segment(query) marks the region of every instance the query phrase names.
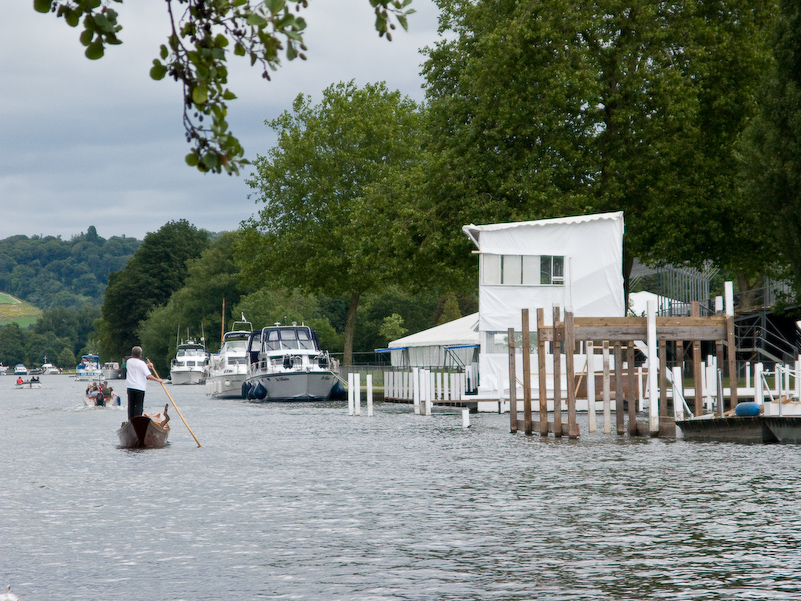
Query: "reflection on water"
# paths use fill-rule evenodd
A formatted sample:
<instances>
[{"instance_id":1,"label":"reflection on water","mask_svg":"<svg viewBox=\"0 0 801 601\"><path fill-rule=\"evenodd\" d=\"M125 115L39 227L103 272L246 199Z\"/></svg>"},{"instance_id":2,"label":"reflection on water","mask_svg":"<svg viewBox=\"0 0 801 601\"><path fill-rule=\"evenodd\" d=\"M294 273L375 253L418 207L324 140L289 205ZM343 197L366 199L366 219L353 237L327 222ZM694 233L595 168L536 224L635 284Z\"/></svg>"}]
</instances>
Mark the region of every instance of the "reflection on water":
<instances>
[{"instance_id":1,"label":"reflection on water","mask_svg":"<svg viewBox=\"0 0 801 601\"><path fill-rule=\"evenodd\" d=\"M704 444L585 433L579 441L508 433L508 415L471 415L472 428L463 431L457 409L427 417L412 415L410 406L377 405L374 417L348 417L346 404L256 404L206 399L201 385L168 389L203 446L199 449L179 419L172 419L171 445L161 450L134 451L118 449L115 431L126 416L125 407L82 408L82 384L54 375L38 390L14 391L11 378L0 378L0 586L8 583L26 601L62 599L98 600L235 598L240 599L478 600L715 599L791 599L800 593L799 447ZM161 408L166 400L163 390L151 386L144 407Z\"/></svg>"}]
</instances>

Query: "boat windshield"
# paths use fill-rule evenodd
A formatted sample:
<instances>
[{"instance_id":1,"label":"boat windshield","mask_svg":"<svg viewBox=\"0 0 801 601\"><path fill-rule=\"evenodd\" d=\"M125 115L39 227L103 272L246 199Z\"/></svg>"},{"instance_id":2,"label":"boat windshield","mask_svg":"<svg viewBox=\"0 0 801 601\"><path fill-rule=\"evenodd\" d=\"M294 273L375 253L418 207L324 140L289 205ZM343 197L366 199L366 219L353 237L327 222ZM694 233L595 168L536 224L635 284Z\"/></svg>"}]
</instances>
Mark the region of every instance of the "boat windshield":
<instances>
[{"instance_id":1,"label":"boat windshield","mask_svg":"<svg viewBox=\"0 0 801 601\"><path fill-rule=\"evenodd\" d=\"M224 344L224 349L228 352L237 352L244 353L247 348L247 340L227 340Z\"/></svg>"}]
</instances>

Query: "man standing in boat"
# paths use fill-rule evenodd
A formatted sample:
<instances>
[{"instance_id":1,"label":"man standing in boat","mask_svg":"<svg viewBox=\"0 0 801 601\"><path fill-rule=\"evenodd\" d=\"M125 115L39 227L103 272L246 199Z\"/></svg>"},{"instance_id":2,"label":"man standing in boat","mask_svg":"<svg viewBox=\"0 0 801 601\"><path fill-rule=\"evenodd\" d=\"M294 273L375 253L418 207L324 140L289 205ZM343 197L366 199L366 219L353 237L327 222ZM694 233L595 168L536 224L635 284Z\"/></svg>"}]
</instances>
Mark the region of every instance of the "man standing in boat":
<instances>
[{"instance_id":1,"label":"man standing in boat","mask_svg":"<svg viewBox=\"0 0 801 601\"><path fill-rule=\"evenodd\" d=\"M142 350L139 346L132 347L132 355L127 362L127 368L126 381L128 401L128 414L129 422L132 417L142 415L147 380L153 380L161 383L162 379L156 376L151 373L152 363L141 360Z\"/></svg>"}]
</instances>

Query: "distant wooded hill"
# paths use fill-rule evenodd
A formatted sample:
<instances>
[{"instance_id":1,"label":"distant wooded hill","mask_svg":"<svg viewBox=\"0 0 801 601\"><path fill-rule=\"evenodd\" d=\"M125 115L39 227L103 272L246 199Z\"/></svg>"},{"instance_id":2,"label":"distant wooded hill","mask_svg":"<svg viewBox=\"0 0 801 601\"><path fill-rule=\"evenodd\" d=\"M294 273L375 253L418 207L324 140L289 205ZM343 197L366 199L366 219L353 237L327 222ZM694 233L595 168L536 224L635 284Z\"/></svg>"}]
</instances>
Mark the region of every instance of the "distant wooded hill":
<instances>
[{"instance_id":1,"label":"distant wooded hill","mask_svg":"<svg viewBox=\"0 0 801 601\"><path fill-rule=\"evenodd\" d=\"M66 240L52 236L39 237L19 235L0 240L0 291L5 292L45 310L59 307L76 309L88 303L95 306L102 305L104 292L111 272L123 269L142 242L134 238L116 236L106 239L99 236L94 226L89 226L86 232Z\"/></svg>"}]
</instances>

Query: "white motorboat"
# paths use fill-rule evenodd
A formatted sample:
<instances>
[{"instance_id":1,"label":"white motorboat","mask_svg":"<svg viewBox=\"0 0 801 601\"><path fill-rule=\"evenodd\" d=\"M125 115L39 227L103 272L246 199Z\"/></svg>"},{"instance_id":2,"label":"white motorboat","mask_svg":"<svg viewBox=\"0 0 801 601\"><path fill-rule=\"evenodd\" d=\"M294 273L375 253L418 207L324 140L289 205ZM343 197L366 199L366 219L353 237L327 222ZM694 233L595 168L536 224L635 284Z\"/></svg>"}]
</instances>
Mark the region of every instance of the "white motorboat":
<instances>
[{"instance_id":1,"label":"white motorboat","mask_svg":"<svg viewBox=\"0 0 801 601\"><path fill-rule=\"evenodd\" d=\"M102 376L104 381L113 380L122 378L122 370L118 362L107 362L103 364L102 372Z\"/></svg>"},{"instance_id":2,"label":"white motorboat","mask_svg":"<svg viewBox=\"0 0 801 601\"><path fill-rule=\"evenodd\" d=\"M252 400L269 401L322 401L329 400L337 380L337 362L331 359L328 352L320 349L316 332L307 326L285 326L275 325L251 332L248 343L248 376L244 389L245 397Z\"/></svg>"},{"instance_id":3,"label":"white motorboat","mask_svg":"<svg viewBox=\"0 0 801 601\"><path fill-rule=\"evenodd\" d=\"M20 363L15 366L14 371L14 375L20 376L21 375L28 375L28 370L26 366L24 364Z\"/></svg>"},{"instance_id":4,"label":"white motorboat","mask_svg":"<svg viewBox=\"0 0 801 601\"><path fill-rule=\"evenodd\" d=\"M176 355L171 362L170 377L172 384L176 385L195 384L203 384L205 380L206 369L209 361L209 354L202 343L198 343L191 339L186 341L182 341L178 344Z\"/></svg>"},{"instance_id":5,"label":"white motorboat","mask_svg":"<svg viewBox=\"0 0 801 601\"><path fill-rule=\"evenodd\" d=\"M231 331L224 334L220 350L210 355L205 387L206 394L214 398L243 398L243 387L247 378L247 350L248 342L253 324L244 320L234 322Z\"/></svg>"},{"instance_id":6,"label":"white motorboat","mask_svg":"<svg viewBox=\"0 0 801 601\"><path fill-rule=\"evenodd\" d=\"M96 381L102 379L102 370L99 363L99 356L91 354L82 355L81 362L77 367L75 379L79 381Z\"/></svg>"},{"instance_id":7,"label":"white motorboat","mask_svg":"<svg viewBox=\"0 0 801 601\"><path fill-rule=\"evenodd\" d=\"M60 369L52 364L48 363L44 363L41 368L44 375L57 375L61 373Z\"/></svg>"}]
</instances>

